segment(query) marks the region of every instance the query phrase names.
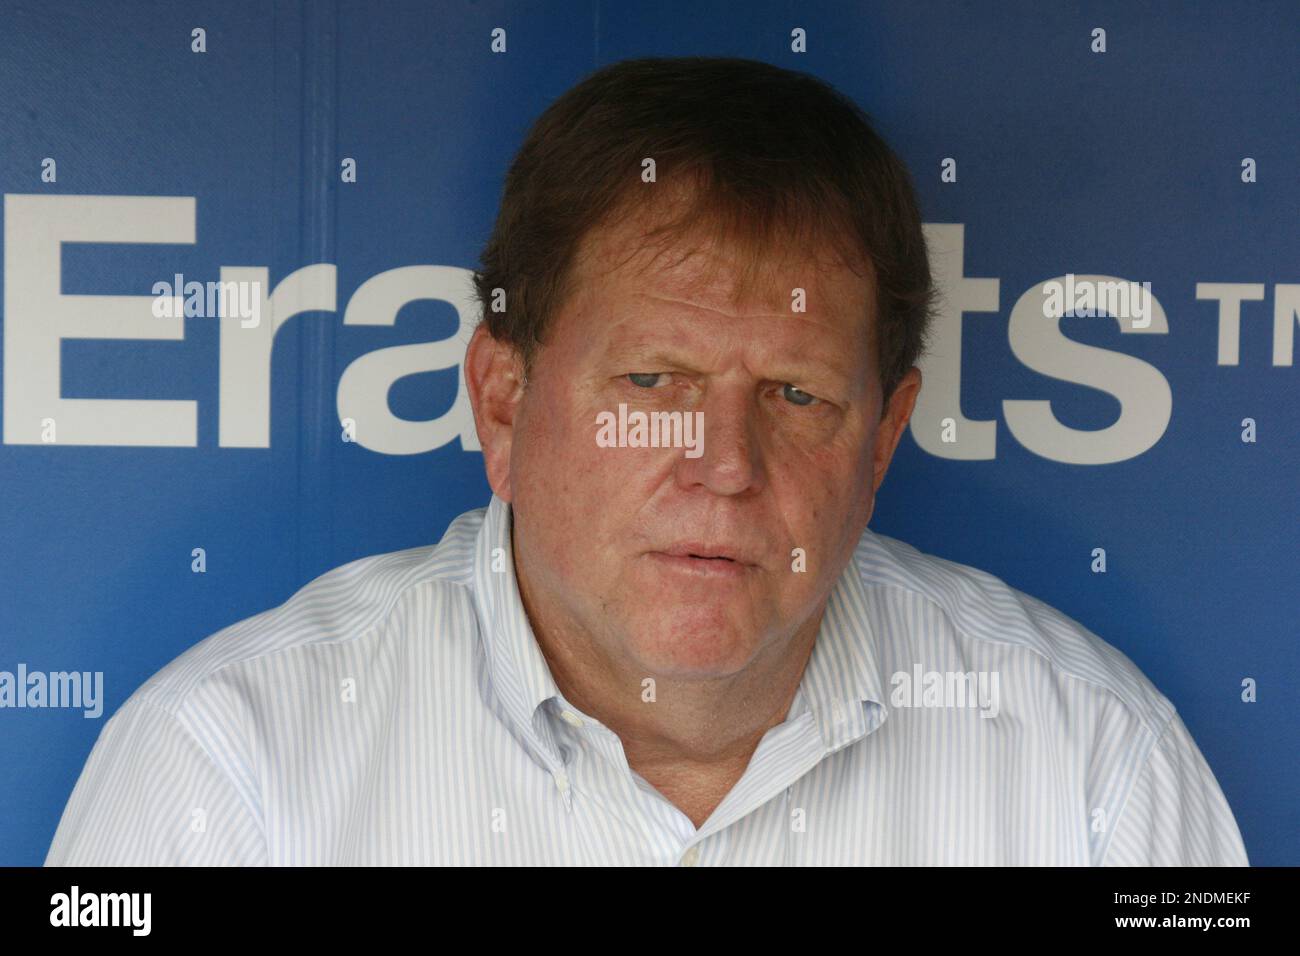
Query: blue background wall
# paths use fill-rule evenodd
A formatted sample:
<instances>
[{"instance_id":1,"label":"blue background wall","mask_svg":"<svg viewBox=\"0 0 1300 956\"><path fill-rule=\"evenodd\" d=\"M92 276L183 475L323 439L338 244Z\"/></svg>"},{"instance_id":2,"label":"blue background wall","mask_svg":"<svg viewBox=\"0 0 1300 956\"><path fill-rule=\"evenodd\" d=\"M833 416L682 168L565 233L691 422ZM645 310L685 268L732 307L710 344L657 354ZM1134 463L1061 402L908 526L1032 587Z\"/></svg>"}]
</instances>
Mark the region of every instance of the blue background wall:
<instances>
[{"instance_id":1,"label":"blue background wall","mask_svg":"<svg viewBox=\"0 0 1300 956\"><path fill-rule=\"evenodd\" d=\"M1253 864L1300 864L1297 741L1300 503L1300 368L1273 362L1274 298L1300 282L1299 8L1292 2L1240 4L855 4L552 2L321 3L5 3L0 6L0 187L5 194L196 197L195 244L67 244L61 253L63 294L147 296L158 279L217 280L221 266L266 266L272 283L313 262L337 265L337 309L294 318L274 340L269 448L219 446L217 319L186 318L183 340L64 340L61 396L197 401L195 447L20 444L7 429L0 460L0 669L103 671L104 716L85 720L79 710L0 709L0 864L39 864L102 722L154 671L211 632L281 602L317 574L360 556L434 542L455 515L488 501L480 454L454 441L422 454L388 455L341 439L335 391L345 368L370 351L457 336L457 311L445 301L411 302L392 325L344 325L344 310L361 283L385 271L418 264L473 268L494 216L503 174L530 121L592 68L637 55L747 56L818 74L859 101L914 172L926 223L964 225L963 275L998 280L997 306L963 317L960 413L996 427L995 457L968 461L928 452L906 435L878 503L872 527L942 556L981 567L1059 608L1128 654L1179 708L1234 808ZM1037 373L1018 360L1007 335L1011 308L1026 289L1071 271L1150 281L1168 319L1168 334L1126 335L1109 319L1064 318L1060 328L1073 339L1150 362L1168 381L1174 402L1168 428L1150 450L1110 465L1071 465L1030 451L1008 431L1003 401L1040 398L1072 429L1104 429L1121 413L1112 394ZM458 393L456 368L403 377L388 395L393 414L413 421L447 415ZM1218 303L1196 299L1198 282L1263 283L1264 299L1243 304L1239 362L1218 362ZM357 159L357 182L340 183L341 158ZM808 53L790 52L792 28L807 30ZM958 160L958 182L940 181L942 158ZM507 53L490 52L493 28L507 29ZM1242 183L1242 158L1257 160L1258 182ZM1107 52L1091 52L1093 27L1107 29ZM192 28L206 29L207 53L191 52ZM57 160L57 183L41 182L43 158ZM1243 678L1258 681L1258 702L1241 701ZM191 572L192 551L206 549L207 573ZM1107 549L1107 573L1090 570L1096 547ZM1245 417L1256 419L1258 441L1241 441Z\"/></svg>"}]
</instances>

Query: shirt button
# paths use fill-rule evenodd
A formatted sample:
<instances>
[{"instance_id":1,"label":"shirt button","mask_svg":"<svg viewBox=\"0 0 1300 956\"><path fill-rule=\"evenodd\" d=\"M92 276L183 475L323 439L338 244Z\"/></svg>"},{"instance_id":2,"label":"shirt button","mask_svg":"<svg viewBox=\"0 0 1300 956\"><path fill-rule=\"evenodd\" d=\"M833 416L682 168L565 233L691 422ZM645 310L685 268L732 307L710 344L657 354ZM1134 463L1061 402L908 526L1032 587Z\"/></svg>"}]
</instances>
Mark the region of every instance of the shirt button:
<instances>
[{"instance_id":1,"label":"shirt button","mask_svg":"<svg viewBox=\"0 0 1300 956\"><path fill-rule=\"evenodd\" d=\"M583 720L574 712L570 710L565 710L560 714L563 720L575 728L581 728L584 724Z\"/></svg>"},{"instance_id":2,"label":"shirt button","mask_svg":"<svg viewBox=\"0 0 1300 956\"><path fill-rule=\"evenodd\" d=\"M566 773L562 770L556 770L553 774L553 778L561 794L567 795L570 788L569 780Z\"/></svg>"},{"instance_id":3,"label":"shirt button","mask_svg":"<svg viewBox=\"0 0 1300 956\"><path fill-rule=\"evenodd\" d=\"M693 867L697 865L699 861L700 853L698 845L691 847L683 854L680 865L687 867Z\"/></svg>"}]
</instances>

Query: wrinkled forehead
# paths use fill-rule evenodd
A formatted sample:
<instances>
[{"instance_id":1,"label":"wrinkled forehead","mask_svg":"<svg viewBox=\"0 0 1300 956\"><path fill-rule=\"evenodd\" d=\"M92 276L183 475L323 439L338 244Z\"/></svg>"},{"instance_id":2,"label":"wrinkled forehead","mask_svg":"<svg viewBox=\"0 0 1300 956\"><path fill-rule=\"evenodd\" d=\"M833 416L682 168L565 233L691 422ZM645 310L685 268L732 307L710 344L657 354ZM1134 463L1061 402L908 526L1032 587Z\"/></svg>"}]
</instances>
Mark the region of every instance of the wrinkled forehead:
<instances>
[{"instance_id":1,"label":"wrinkled forehead","mask_svg":"<svg viewBox=\"0 0 1300 956\"><path fill-rule=\"evenodd\" d=\"M602 306L639 296L687 300L704 308L732 314L807 315L819 325L840 328L846 341L865 346L864 351L874 354L875 296L874 274L869 260L846 251L845 244L825 235L814 239L778 231L756 237L699 220L681 229L662 231L671 217L654 207L642 207L591 229L580 245L569 275L566 300L589 307L572 310L598 317Z\"/></svg>"}]
</instances>

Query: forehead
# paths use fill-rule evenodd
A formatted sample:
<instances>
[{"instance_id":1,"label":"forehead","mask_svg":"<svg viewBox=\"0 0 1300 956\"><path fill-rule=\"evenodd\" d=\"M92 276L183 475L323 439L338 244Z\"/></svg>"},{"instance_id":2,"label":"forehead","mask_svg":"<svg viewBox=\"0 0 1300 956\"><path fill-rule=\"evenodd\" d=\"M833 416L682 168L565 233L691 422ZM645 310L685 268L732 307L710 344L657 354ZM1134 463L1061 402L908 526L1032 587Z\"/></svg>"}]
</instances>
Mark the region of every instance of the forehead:
<instances>
[{"instance_id":1,"label":"forehead","mask_svg":"<svg viewBox=\"0 0 1300 956\"><path fill-rule=\"evenodd\" d=\"M646 322L650 317L692 317L707 330L711 320L732 317L791 318L787 326L768 324L765 328L786 329L792 338L811 336L865 353L874 342L874 277L869 261L860 260L848 265L828 241L813 249L773 238L756 252L721 242L705 229L648 243L643 235L652 222L642 215L591 230L577 252L571 276L571 304L566 321L581 323L580 334L599 340L654 335L656 325L670 325L674 334L682 333L681 322ZM796 311L796 290L802 290L802 311Z\"/></svg>"}]
</instances>

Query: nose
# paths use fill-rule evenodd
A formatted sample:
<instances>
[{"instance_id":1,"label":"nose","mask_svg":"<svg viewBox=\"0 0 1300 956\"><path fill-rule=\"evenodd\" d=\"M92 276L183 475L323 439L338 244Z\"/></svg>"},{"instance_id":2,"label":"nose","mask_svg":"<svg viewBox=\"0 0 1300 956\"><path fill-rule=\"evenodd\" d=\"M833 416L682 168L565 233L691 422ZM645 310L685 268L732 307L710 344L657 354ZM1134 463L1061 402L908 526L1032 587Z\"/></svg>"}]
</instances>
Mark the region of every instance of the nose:
<instances>
[{"instance_id":1,"label":"nose","mask_svg":"<svg viewBox=\"0 0 1300 956\"><path fill-rule=\"evenodd\" d=\"M676 479L682 489L693 490L702 487L715 494L733 496L760 489L765 478L760 437L759 407L752 392L739 384L714 384L695 408L703 414L699 457L683 457L677 462Z\"/></svg>"}]
</instances>

